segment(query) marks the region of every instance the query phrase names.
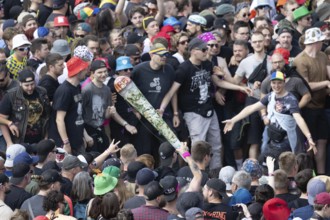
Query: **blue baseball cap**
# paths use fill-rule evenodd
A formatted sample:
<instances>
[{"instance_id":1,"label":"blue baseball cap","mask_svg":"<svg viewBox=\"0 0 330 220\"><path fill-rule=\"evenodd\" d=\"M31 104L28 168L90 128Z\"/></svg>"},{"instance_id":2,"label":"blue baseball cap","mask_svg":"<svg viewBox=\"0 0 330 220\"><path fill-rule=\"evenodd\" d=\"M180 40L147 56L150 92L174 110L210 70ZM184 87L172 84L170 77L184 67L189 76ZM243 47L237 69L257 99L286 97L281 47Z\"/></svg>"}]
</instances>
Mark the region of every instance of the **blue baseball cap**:
<instances>
[{"instance_id":1,"label":"blue baseball cap","mask_svg":"<svg viewBox=\"0 0 330 220\"><path fill-rule=\"evenodd\" d=\"M120 71L121 70L133 68L133 67L130 61L130 58L126 56L122 56L116 59L116 71Z\"/></svg>"},{"instance_id":2,"label":"blue baseball cap","mask_svg":"<svg viewBox=\"0 0 330 220\"><path fill-rule=\"evenodd\" d=\"M32 156L26 152L23 152L19 154L15 157L14 162L14 167L16 164L23 163L30 165L35 164L39 162L39 156Z\"/></svg>"},{"instance_id":3,"label":"blue baseball cap","mask_svg":"<svg viewBox=\"0 0 330 220\"><path fill-rule=\"evenodd\" d=\"M174 17L170 17L166 19L165 19L163 23L163 26L169 25L173 27L177 25L181 26L181 22Z\"/></svg>"}]
</instances>

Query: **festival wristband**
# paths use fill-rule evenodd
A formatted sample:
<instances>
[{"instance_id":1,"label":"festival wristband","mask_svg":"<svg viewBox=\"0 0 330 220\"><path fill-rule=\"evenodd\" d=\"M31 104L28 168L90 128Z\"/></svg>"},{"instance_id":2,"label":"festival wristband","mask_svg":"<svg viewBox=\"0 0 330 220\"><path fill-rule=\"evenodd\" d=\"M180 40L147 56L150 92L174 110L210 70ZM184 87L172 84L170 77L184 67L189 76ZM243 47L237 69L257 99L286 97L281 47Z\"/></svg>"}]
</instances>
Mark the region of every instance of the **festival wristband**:
<instances>
[{"instance_id":1,"label":"festival wristband","mask_svg":"<svg viewBox=\"0 0 330 220\"><path fill-rule=\"evenodd\" d=\"M190 156L191 156L189 152L187 151L183 153L182 156L184 159Z\"/></svg>"}]
</instances>

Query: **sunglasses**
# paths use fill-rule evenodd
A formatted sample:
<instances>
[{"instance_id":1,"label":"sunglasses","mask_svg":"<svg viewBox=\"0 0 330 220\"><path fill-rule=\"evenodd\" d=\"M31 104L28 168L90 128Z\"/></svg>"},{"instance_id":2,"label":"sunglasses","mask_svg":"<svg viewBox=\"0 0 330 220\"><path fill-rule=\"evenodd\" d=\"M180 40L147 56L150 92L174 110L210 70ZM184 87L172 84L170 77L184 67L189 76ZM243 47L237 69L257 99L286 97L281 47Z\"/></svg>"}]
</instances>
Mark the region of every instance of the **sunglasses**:
<instances>
[{"instance_id":1,"label":"sunglasses","mask_svg":"<svg viewBox=\"0 0 330 220\"><path fill-rule=\"evenodd\" d=\"M213 48L218 48L220 46L217 44L208 44L206 45L212 48L215 47Z\"/></svg>"},{"instance_id":2,"label":"sunglasses","mask_svg":"<svg viewBox=\"0 0 330 220\"><path fill-rule=\"evenodd\" d=\"M134 68L130 68L126 69L120 70L126 72L130 71L130 73L133 69Z\"/></svg>"},{"instance_id":3,"label":"sunglasses","mask_svg":"<svg viewBox=\"0 0 330 220\"><path fill-rule=\"evenodd\" d=\"M188 40L183 40L185 41L180 41L179 44L184 45L188 43Z\"/></svg>"},{"instance_id":4,"label":"sunglasses","mask_svg":"<svg viewBox=\"0 0 330 220\"><path fill-rule=\"evenodd\" d=\"M268 9L269 11L270 7L268 6L260 6L256 8L262 10L263 9L267 10Z\"/></svg>"},{"instance_id":5,"label":"sunglasses","mask_svg":"<svg viewBox=\"0 0 330 220\"><path fill-rule=\"evenodd\" d=\"M75 34L75 37L78 38L84 38L86 36L84 35Z\"/></svg>"},{"instance_id":6,"label":"sunglasses","mask_svg":"<svg viewBox=\"0 0 330 220\"><path fill-rule=\"evenodd\" d=\"M164 53L166 54L157 54L161 57L168 57L169 55L169 53Z\"/></svg>"},{"instance_id":7,"label":"sunglasses","mask_svg":"<svg viewBox=\"0 0 330 220\"><path fill-rule=\"evenodd\" d=\"M250 17L251 14L249 13L245 13L241 16L244 17Z\"/></svg>"},{"instance_id":8,"label":"sunglasses","mask_svg":"<svg viewBox=\"0 0 330 220\"><path fill-rule=\"evenodd\" d=\"M208 49L207 48L204 48L200 49L196 49L202 51L204 54Z\"/></svg>"},{"instance_id":9,"label":"sunglasses","mask_svg":"<svg viewBox=\"0 0 330 220\"><path fill-rule=\"evenodd\" d=\"M291 10L292 12L296 10L298 8L292 8Z\"/></svg>"},{"instance_id":10,"label":"sunglasses","mask_svg":"<svg viewBox=\"0 0 330 220\"><path fill-rule=\"evenodd\" d=\"M17 48L18 50L22 52L27 51L31 50L30 49L30 47L24 47L20 48Z\"/></svg>"}]
</instances>

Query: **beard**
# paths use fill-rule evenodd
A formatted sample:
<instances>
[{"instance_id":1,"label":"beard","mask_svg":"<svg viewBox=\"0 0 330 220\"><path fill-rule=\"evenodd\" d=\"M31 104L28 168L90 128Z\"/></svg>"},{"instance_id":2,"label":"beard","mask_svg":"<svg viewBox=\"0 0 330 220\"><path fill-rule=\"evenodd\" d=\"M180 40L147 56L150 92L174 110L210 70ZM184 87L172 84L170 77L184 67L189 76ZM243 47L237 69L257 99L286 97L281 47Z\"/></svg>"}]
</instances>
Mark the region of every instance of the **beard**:
<instances>
[{"instance_id":1,"label":"beard","mask_svg":"<svg viewBox=\"0 0 330 220\"><path fill-rule=\"evenodd\" d=\"M166 201L164 196L162 196L159 202L159 208L161 208L165 207L166 203Z\"/></svg>"}]
</instances>

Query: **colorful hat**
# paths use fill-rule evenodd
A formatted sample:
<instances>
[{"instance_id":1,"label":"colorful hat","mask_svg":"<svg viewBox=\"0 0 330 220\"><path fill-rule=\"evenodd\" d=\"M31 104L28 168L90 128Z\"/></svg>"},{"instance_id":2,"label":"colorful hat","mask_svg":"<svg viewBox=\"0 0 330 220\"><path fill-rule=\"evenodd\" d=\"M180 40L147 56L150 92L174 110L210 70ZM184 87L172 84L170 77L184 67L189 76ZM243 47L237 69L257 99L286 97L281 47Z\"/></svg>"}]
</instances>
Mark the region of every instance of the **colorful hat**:
<instances>
[{"instance_id":1,"label":"colorful hat","mask_svg":"<svg viewBox=\"0 0 330 220\"><path fill-rule=\"evenodd\" d=\"M113 0L102 0L99 7L103 9L106 8L110 8L111 10L115 10L117 3L117 1Z\"/></svg>"},{"instance_id":2,"label":"colorful hat","mask_svg":"<svg viewBox=\"0 0 330 220\"><path fill-rule=\"evenodd\" d=\"M113 190L116 186L118 182L118 179L109 175L104 173L99 173L101 174L97 174L94 178L94 194L97 195L103 195Z\"/></svg>"},{"instance_id":3,"label":"colorful hat","mask_svg":"<svg viewBox=\"0 0 330 220\"><path fill-rule=\"evenodd\" d=\"M80 9L77 14L77 18L82 20L86 20L87 18L92 16L94 12L94 10L90 7L85 7L81 9Z\"/></svg>"},{"instance_id":4,"label":"colorful hat","mask_svg":"<svg viewBox=\"0 0 330 220\"><path fill-rule=\"evenodd\" d=\"M188 21L194 24L199 25L206 26L207 22L205 18L199 15L191 15L188 17Z\"/></svg>"},{"instance_id":5,"label":"colorful hat","mask_svg":"<svg viewBox=\"0 0 330 220\"><path fill-rule=\"evenodd\" d=\"M126 56L122 56L116 59L116 71L120 71L121 70L133 68L133 67L130 61L130 58Z\"/></svg>"},{"instance_id":6,"label":"colorful hat","mask_svg":"<svg viewBox=\"0 0 330 220\"><path fill-rule=\"evenodd\" d=\"M74 56L78 57L86 61L92 61L94 57L93 53L89 50L87 46L83 45L79 46L77 46L74 50Z\"/></svg>"},{"instance_id":7,"label":"colorful hat","mask_svg":"<svg viewBox=\"0 0 330 220\"><path fill-rule=\"evenodd\" d=\"M164 20L163 25L164 26L169 25L173 27L178 25L181 26L181 22L174 17L168 17L168 18Z\"/></svg>"},{"instance_id":8,"label":"colorful hat","mask_svg":"<svg viewBox=\"0 0 330 220\"><path fill-rule=\"evenodd\" d=\"M89 64L81 59L82 58L77 57L73 57L67 62L68 76L69 77L73 77L83 70L88 68Z\"/></svg>"},{"instance_id":9,"label":"colorful hat","mask_svg":"<svg viewBox=\"0 0 330 220\"><path fill-rule=\"evenodd\" d=\"M156 21L154 17L150 16L149 17L145 17L142 22L143 28L146 29L151 22Z\"/></svg>"},{"instance_id":10,"label":"colorful hat","mask_svg":"<svg viewBox=\"0 0 330 220\"><path fill-rule=\"evenodd\" d=\"M293 11L293 17L294 21L296 21L312 13L312 12L307 9L306 6L302 6Z\"/></svg>"},{"instance_id":11,"label":"colorful hat","mask_svg":"<svg viewBox=\"0 0 330 220\"><path fill-rule=\"evenodd\" d=\"M210 32L206 32L202 34L197 37L203 41L203 42L207 43L207 42L212 40L216 40L215 36Z\"/></svg>"},{"instance_id":12,"label":"colorful hat","mask_svg":"<svg viewBox=\"0 0 330 220\"><path fill-rule=\"evenodd\" d=\"M269 200L263 205L263 212L265 219L270 220L287 220L290 215L290 210L286 201L283 200L278 198L274 198Z\"/></svg>"},{"instance_id":13,"label":"colorful hat","mask_svg":"<svg viewBox=\"0 0 330 220\"><path fill-rule=\"evenodd\" d=\"M257 178L259 179L262 175L262 168L257 160L251 159L249 158L245 160L242 166L242 170L247 171L245 172L249 173L252 178Z\"/></svg>"},{"instance_id":14,"label":"colorful hat","mask_svg":"<svg viewBox=\"0 0 330 220\"><path fill-rule=\"evenodd\" d=\"M279 71L276 71L272 73L271 76L271 81L274 80L278 80L285 81L285 77L284 73L283 73Z\"/></svg>"},{"instance_id":15,"label":"colorful hat","mask_svg":"<svg viewBox=\"0 0 330 220\"><path fill-rule=\"evenodd\" d=\"M67 17L65 16L58 16L54 18L54 27L60 27L64 26L69 27L70 25Z\"/></svg>"},{"instance_id":16,"label":"colorful hat","mask_svg":"<svg viewBox=\"0 0 330 220\"><path fill-rule=\"evenodd\" d=\"M169 53L167 49L165 48L163 44L157 43L153 45L152 45L150 50L150 54L164 55L165 54Z\"/></svg>"},{"instance_id":17,"label":"colorful hat","mask_svg":"<svg viewBox=\"0 0 330 220\"><path fill-rule=\"evenodd\" d=\"M321 28L314 27L316 28L311 28L307 30L306 29L305 35L305 39L304 43L305 45L314 43L319 42L325 40L326 36L324 35L320 29Z\"/></svg>"}]
</instances>

